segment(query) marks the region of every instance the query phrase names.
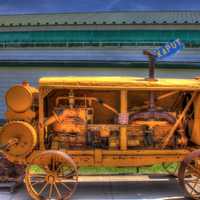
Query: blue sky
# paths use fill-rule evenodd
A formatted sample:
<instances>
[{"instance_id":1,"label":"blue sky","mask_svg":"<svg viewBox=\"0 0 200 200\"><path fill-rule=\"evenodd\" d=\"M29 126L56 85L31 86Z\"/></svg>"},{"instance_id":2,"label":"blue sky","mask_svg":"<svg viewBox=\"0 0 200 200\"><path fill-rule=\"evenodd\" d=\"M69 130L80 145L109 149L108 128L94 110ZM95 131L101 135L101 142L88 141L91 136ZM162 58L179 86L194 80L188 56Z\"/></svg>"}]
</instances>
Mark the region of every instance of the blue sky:
<instances>
[{"instance_id":1,"label":"blue sky","mask_svg":"<svg viewBox=\"0 0 200 200\"><path fill-rule=\"evenodd\" d=\"M0 0L0 14L9 14L32 13L45 13L68 12L85 12L106 11L120 11L143 10L200 10L200 0Z\"/></svg>"}]
</instances>

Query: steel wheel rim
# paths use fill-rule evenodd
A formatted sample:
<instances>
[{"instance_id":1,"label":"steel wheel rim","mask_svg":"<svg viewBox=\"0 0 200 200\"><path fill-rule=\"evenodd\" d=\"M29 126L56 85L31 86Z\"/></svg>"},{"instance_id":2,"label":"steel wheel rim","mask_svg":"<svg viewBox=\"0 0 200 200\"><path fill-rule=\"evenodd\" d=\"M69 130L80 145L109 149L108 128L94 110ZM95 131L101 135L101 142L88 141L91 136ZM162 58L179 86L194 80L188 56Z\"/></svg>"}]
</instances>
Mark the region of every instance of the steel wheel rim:
<instances>
[{"instance_id":1,"label":"steel wheel rim","mask_svg":"<svg viewBox=\"0 0 200 200\"><path fill-rule=\"evenodd\" d=\"M50 150L40 154L34 158L33 163L35 165L34 161L40 158L40 159L46 157L47 161L46 162L50 165L39 164L40 160L36 162L42 171L39 173L32 173L31 171L33 166L32 164L27 167L26 172L25 181L27 189L29 193L33 199L52 199L67 200L71 198L75 191L77 187L78 180L78 176L77 169L72 159L64 153L57 151ZM52 158L50 164L48 157Z\"/></svg>"},{"instance_id":2,"label":"steel wheel rim","mask_svg":"<svg viewBox=\"0 0 200 200\"><path fill-rule=\"evenodd\" d=\"M196 200L198 199L199 200L200 198L200 169L199 163L197 168L197 158L199 161L200 157L200 151L198 150L193 152L186 157L181 164L181 166L179 172L179 180L180 184L184 190L186 196Z\"/></svg>"}]
</instances>

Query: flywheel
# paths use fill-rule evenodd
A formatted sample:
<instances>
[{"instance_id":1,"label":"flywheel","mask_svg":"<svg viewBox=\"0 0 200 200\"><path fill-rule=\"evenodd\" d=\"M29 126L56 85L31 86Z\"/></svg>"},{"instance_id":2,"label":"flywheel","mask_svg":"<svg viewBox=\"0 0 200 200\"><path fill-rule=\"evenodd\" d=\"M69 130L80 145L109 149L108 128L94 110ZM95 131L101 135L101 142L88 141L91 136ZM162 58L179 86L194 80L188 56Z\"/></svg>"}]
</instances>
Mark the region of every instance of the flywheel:
<instances>
[{"instance_id":1,"label":"flywheel","mask_svg":"<svg viewBox=\"0 0 200 200\"><path fill-rule=\"evenodd\" d=\"M37 141L37 134L35 128L30 124L26 122L22 121L12 121L7 123L3 126L3 127L0 133L0 146L5 146L14 141L15 141L13 145L11 145L3 151L8 160L12 162L20 163L18 162L22 159L23 159L31 153L36 145Z\"/></svg>"}]
</instances>

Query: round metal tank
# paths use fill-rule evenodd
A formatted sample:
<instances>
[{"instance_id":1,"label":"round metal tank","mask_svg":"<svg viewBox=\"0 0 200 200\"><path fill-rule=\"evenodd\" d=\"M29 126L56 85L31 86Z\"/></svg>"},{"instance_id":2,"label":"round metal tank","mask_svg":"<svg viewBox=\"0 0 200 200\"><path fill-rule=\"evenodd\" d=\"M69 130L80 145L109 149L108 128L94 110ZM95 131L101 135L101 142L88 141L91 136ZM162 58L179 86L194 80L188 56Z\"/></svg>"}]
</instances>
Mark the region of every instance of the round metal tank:
<instances>
[{"instance_id":1,"label":"round metal tank","mask_svg":"<svg viewBox=\"0 0 200 200\"><path fill-rule=\"evenodd\" d=\"M10 109L15 112L19 113L24 112L31 108L32 104L33 106L33 101L35 96L38 92L38 90L36 88L32 87L26 82L21 85L15 85L10 88L6 93L5 97L6 103L9 109Z\"/></svg>"}]
</instances>

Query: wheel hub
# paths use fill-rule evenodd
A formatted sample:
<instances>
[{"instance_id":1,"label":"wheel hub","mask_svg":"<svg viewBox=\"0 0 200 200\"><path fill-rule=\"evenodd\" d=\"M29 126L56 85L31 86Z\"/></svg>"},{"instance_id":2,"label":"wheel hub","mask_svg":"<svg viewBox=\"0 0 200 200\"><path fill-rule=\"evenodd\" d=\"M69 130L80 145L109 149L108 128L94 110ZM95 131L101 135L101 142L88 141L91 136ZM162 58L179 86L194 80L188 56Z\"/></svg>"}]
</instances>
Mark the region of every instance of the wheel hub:
<instances>
[{"instance_id":1,"label":"wheel hub","mask_svg":"<svg viewBox=\"0 0 200 200\"><path fill-rule=\"evenodd\" d=\"M46 178L46 182L48 182L50 184L54 184L56 182L57 176L54 174L49 174L51 175L47 175Z\"/></svg>"}]
</instances>

